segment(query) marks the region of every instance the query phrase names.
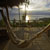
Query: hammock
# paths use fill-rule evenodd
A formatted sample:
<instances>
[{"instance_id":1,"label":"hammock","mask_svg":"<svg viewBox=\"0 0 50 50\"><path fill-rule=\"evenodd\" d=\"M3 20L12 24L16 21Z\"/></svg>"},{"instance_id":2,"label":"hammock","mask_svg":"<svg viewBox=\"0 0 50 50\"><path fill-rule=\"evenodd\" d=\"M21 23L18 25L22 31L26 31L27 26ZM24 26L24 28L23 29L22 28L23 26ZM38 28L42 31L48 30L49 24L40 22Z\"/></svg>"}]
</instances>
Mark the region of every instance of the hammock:
<instances>
[{"instance_id":1,"label":"hammock","mask_svg":"<svg viewBox=\"0 0 50 50\"><path fill-rule=\"evenodd\" d=\"M9 37L14 44L18 47L21 48L25 48L26 47L35 39L41 34L49 30L50 28L50 23L43 29L34 36L32 36L34 37L28 40L23 40L19 39L15 34L13 30L12 32L12 27L10 25L8 18L4 15L3 10L0 10L1 13L4 21L8 30L9 34L8 32Z\"/></svg>"}]
</instances>

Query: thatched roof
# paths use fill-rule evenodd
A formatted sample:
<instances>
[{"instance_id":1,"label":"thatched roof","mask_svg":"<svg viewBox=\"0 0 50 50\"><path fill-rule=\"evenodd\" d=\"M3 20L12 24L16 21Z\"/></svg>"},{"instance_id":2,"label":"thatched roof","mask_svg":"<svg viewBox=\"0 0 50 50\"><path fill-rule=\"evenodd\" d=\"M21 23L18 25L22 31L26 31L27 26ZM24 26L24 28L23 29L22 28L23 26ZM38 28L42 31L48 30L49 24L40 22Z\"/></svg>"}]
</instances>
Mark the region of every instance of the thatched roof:
<instances>
[{"instance_id":1,"label":"thatched roof","mask_svg":"<svg viewBox=\"0 0 50 50\"><path fill-rule=\"evenodd\" d=\"M4 7L9 6L7 7L17 6L21 3L22 3L26 0L0 0L0 7Z\"/></svg>"}]
</instances>

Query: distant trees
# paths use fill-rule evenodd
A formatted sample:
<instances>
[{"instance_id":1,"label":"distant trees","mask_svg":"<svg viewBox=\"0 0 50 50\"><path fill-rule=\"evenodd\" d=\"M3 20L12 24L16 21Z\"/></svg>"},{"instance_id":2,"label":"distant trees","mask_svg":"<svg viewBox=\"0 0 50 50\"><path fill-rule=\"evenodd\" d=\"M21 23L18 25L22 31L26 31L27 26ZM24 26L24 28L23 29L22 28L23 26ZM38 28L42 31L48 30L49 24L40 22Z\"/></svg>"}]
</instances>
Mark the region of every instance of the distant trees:
<instances>
[{"instance_id":1,"label":"distant trees","mask_svg":"<svg viewBox=\"0 0 50 50\"><path fill-rule=\"evenodd\" d=\"M50 20L47 20L44 21L42 20L43 21L39 20L35 21L37 20L32 20L32 22L28 21L27 23L22 21L21 20L20 26L25 27L29 26L34 27L42 27L48 25L50 22ZM14 19L12 24L13 26L14 27L19 26L19 22L16 22L16 19ZM24 21L24 18L23 19Z\"/></svg>"},{"instance_id":2,"label":"distant trees","mask_svg":"<svg viewBox=\"0 0 50 50\"><path fill-rule=\"evenodd\" d=\"M39 21L33 20L32 22L28 21L27 23L22 21L21 21L19 26L19 21L18 22L15 18L11 21L13 22L9 22L11 23L11 26L15 27L20 26L25 27L27 26L36 27L42 27L48 25L50 22L50 20L48 19L44 20L44 18L42 21L44 22L39 22L42 20L37 20ZM6 26L3 20L4 19L0 20L0 27L5 27ZM23 18L23 20L24 20L24 19Z\"/></svg>"}]
</instances>

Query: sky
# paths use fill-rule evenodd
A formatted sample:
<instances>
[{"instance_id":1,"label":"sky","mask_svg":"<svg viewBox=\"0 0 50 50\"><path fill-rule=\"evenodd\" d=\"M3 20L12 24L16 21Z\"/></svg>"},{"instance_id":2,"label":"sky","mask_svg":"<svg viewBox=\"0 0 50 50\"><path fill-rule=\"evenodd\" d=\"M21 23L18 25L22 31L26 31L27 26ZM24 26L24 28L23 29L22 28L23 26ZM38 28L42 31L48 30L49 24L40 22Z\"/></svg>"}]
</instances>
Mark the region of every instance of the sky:
<instances>
[{"instance_id":1,"label":"sky","mask_svg":"<svg viewBox=\"0 0 50 50\"><path fill-rule=\"evenodd\" d=\"M50 17L50 0L29 0L30 2L28 3L30 3L27 8L27 15L30 16L30 19L35 19L39 18ZM18 13L18 8L16 7L11 8L13 9L9 8L9 15L11 20L15 18L15 19L19 19L19 13L18 15L19 11ZM20 12L20 16L21 16L26 12L22 10L24 8L22 7L21 6ZM4 14L6 14L5 8L4 10ZM1 13L0 15L0 20L1 18ZM23 6L23 5L22 4L22 6ZM28 12L28 10L29 10L29 11Z\"/></svg>"},{"instance_id":2,"label":"sky","mask_svg":"<svg viewBox=\"0 0 50 50\"><path fill-rule=\"evenodd\" d=\"M31 5L33 9L37 10L41 9L39 10L48 10L49 9L50 11L50 0L29 0L30 2L30 7Z\"/></svg>"}]
</instances>

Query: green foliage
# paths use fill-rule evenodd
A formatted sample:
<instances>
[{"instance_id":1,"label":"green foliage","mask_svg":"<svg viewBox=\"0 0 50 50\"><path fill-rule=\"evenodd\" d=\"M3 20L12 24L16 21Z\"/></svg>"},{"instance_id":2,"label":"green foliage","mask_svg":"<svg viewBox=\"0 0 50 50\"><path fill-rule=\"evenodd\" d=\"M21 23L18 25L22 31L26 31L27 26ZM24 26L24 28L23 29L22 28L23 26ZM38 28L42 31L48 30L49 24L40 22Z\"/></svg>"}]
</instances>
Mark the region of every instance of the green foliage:
<instances>
[{"instance_id":1,"label":"green foliage","mask_svg":"<svg viewBox=\"0 0 50 50\"><path fill-rule=\"evenodd\" d=\"M17 23L15 19L14 18L13 23L11 23L13 27L17 27L20 26L25 27L29 26L34 27L43 27L49 24L50 22L50 20L42 20L42 21L41 23L39 19L39 21L34 20L31 22L26 22L28 23L20 21L20 24L18 21Z\"/></svg>"},{"instance_id":2,"label":"green foliage","mask_svg":"<svg viewBox=\"0 0 50 50\"><path fill-rule=\"evenodd\" d=\"M0 27L5 27L5 24L2 18L0 21Z\"/></svg>"}]
</instances>

